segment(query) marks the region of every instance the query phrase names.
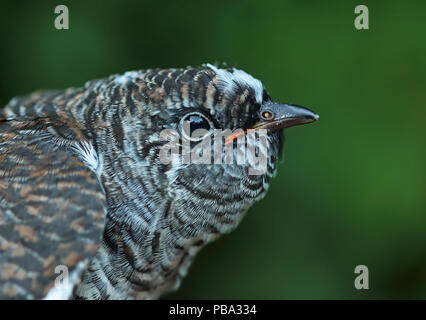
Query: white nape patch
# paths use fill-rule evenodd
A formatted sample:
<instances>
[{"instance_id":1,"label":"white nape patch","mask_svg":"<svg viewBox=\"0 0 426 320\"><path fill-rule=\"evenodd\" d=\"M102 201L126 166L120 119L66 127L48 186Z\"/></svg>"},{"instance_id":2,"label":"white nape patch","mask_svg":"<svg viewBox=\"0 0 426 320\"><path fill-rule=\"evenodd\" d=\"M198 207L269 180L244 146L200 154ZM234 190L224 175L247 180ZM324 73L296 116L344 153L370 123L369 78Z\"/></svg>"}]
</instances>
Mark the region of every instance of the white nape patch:
<instances>
[{"instance_id":1,"label":"white nape patch","mask_svg":"<svg viewBox=\"0 0 426 320\"><path fill-rule=\"evenodd\" d=\"M138 77L139 77L139 73L135 71L128 71L121 75L117 76L114 80L115 83L119 84L123 84L129 81L131 81Z\"/></svg>"},{"instance_id":2,"label":"white nape patch","mask_svg":"<svg viewBox=\"0 0 426 320\"><path fill-rule=\"evenodd\" d=\"M60 285L56 285L51 289L49 291L47 295L42 300L69 300L72 296L74 287L80 283L82 274L86 267L87 262L83 261L80 261L75 268L71 273L66 281Z\"/></svg>"},{"instance_id":3,"label":"white nape patch","mask_svg":"<svg viewBox=\"0 0 426 320\"><path fill-rule=\"evenodd\" d=\"M255 93L256 103L262 103L263 95L263 86L260 80L253 77L247 73L241 70L232 67L233 73L223 69L218 68L210 64L205 65L215 72L222 82L223 88L225 90L237 90L236 86L239 85L251 87Z\"/></svg>"},{"instance_id":4,"label":"white nape patch","mask_svg":"<svg viewBox=\"0 0 426 320\"><path fill-rule=\"evenodd\" d=\"M102 160L98 155L93 146L90 142L86 141L77 141L79 142L74 142L71 146L72 149L74 149L79 157L90 170L95 173L100 181L100 177L103 169L103 164Z\"/></svg>"}]
</instances>

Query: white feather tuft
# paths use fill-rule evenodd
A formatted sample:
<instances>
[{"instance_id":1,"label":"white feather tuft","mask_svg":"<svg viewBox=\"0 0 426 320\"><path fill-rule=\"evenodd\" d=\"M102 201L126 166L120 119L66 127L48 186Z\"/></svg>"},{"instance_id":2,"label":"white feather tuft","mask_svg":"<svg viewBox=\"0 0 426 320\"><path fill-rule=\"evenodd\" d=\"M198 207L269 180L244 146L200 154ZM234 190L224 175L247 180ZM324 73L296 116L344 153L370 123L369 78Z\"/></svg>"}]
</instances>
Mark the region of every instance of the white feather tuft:
<instances>
[{"instance_id":1,"label":"white feather tuft","mask_svg":"<svg viewBox=\"0 0 426 320\"><path fill-rule=\"evenodd\" d=\"M214 66L210 64L206 64L206 66L213 70L221 80L224 87L223 89L228 90L235 91L239 85L251 87L254 90L257 103L262 103L263 91L263 86L261 81L253 77L247 73L241 70L232 67L232 72L228 71L225 69L221 69Z\"/></svg>"},{"instance_id":2,"label":"white feather tuft","mask_svg":"<svg viewBox=\"0 0 426 320\"><path fill-rule=\"evenodd\" d=\"M80 261L75 268L71 273L66 281L60 285L56 285L51 289L49 291L47 295L42 300L67 300L71 298L74 290L75 286L79 284L81 279L82 274L86 267L87 263L88 262Z\"/></svg>"}]
</instances>

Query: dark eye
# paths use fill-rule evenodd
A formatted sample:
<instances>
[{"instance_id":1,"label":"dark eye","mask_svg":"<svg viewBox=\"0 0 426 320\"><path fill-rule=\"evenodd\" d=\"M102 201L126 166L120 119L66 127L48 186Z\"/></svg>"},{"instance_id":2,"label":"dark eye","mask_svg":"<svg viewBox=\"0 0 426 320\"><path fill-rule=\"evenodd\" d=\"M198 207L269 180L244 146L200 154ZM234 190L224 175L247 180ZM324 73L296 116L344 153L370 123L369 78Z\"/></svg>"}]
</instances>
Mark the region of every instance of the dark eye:
<instances>
[{"instance_id":1,"label":"dark eye","mask_svg":"<svg viewBox=\"0 0 426 320\"><path fill-rule=\"evenodd\" d=\"M264 120L272 120L274 118L274 114L270 111L266 110L261 113L261 118Z\"/></svg>"},{"instance_id":2,"label":"dark eye","mask_svg":"<svg viewBox=\"0 0 426 320\"><path fill-rule=\"evenodd\" d=\"M180 122L181 131L184 136L192 141L198 141L202 140L205 135L199 137L198 133L203 131L196 132L195 136L193 136L194 131L201 129L205 131L210 131L215 128L211 120L207 118L204 114L196 112L192 112L183 116Z\"/></svg>"}]
</instances>

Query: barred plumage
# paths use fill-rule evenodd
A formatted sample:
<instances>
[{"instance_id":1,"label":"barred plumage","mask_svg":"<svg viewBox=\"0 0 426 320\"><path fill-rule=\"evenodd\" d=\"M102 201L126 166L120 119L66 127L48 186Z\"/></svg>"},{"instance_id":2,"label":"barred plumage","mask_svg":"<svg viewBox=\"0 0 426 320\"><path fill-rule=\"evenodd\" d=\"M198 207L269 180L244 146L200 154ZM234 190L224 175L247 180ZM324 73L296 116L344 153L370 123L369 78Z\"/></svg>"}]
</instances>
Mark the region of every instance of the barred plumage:
<instances>
[{"instance_id":1,"label":"barred plumage","mask_svg":"<svg viewBox=\"0 0 426 320\"><path fill-rule=\"evenodd\" d=\"M283 127L317 120L317 116L305 109L302 113L289 116L294 110L301 112L299 107L283 105L282 117L278 119L279 128L268 132L267 171L261 175L249 175L247 166L236 164L164 164L159 161L159 153L165 142L159 136L163 129L178 129L180 119L191 111L201 112L221 129L248 129L260 123L266 127L271 125L271 121L262 122L259 111L267 105L274 107L260 81L242 71L205 65L197 68L134 71L89 82L82 88L36 93L26 97L13 99L4 110L0 128L0 296L24 298L42 298L53 285L54 274L48 271L52 264L66 264L72 271L78 261L87 261L88 265L74 297L86 299L152 299L179 285L196 253L206 244L235 228L253 202L263 197L276 170L276 162L281 152ZM34 241L32 246L24 241L21 248L40 257L39 261L15 261L13 257L21 238L29 235ZM58 246L43 247L43 236L53 240ZM32 286L30 279L40 279L42 286ZM49 219L53 210L60 216L59 220ZM75 258L69 266L67 254L75 253ZM55 203L54 207L42 210L48 203ZM50 221L58 221L54 228L49 225ZM3 191L14 187L14 194ZM69 247L59 247L66 240ZM34 219L21 220L30 215ZM50 231L56 236L47 237ZM90 249L82 246L83 241Z\"/></svg>"}]
</instances>

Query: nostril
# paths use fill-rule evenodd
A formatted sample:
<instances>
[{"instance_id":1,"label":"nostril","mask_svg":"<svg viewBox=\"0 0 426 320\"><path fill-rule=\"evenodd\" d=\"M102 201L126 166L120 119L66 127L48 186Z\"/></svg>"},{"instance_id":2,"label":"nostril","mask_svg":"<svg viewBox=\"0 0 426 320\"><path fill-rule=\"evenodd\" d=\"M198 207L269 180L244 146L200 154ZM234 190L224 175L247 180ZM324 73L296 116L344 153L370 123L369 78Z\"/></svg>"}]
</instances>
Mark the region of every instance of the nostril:
<instances>
[{"instance_id":1,"label":"nostril","mask_svg":"<svg viewBox=\"0 0 426 320\"><path fill-rule=\"evenodd\" d=\"M268 110L264 111L261 114L262 119L265 120L272 120L274 117L273 113L270 111L266 111Z\"/></svg>"}]
</instances>

